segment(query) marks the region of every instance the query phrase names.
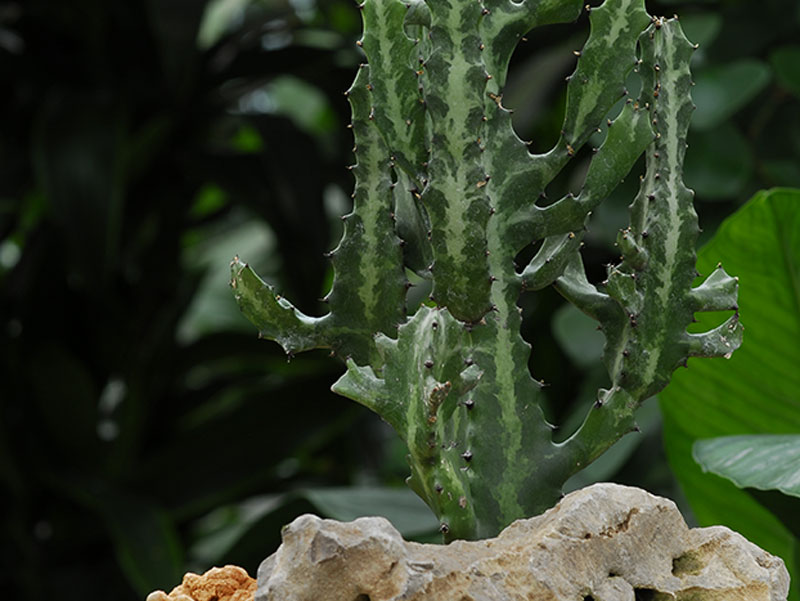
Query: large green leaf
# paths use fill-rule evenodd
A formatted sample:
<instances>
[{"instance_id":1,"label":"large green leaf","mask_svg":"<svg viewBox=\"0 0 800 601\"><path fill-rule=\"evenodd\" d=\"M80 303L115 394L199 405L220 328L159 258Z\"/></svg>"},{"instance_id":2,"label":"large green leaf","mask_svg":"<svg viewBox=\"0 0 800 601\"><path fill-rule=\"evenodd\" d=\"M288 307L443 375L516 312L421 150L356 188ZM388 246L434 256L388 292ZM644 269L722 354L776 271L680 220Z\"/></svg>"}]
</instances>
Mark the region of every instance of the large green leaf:
<instances>
[{"instance_id":1,"label":"large green leaf","mask_svg":"<svg viewBox=\"0 0 800 601\"><path fill-rule=\"evenodd\" d=\"M770 54L770 62L775 72L777 80L781 86L796 96L800 97L800 46L796 45L780 47Z\"/></svg>"},{"instance_id":2,"label":"large green leaf","mask_svg":"<svg viewBox=\"0 0 800 601\"><path fill-rule=\"evenodd\" d=\"M741 488L755 488L761 490L777 489L788 495L800 497L800 435L780 435L761 434L722 437L698 441L694 445L694 458L704 469L730 480Z\"/></svg>"},{"instance_id":3,"label":"large green leaf","mask_svg":"<svg viewBox=\"0 0 800 601\"><path fill-rule=\"evenodd\" d=\"M722 123L747 104L768 84L771 75L769 67L762 62L752 59L745 59L718 66L714 66L698 72L696 79L696 85L692 92L692 97L697 106L692 122L692 128L697 131L711 129Z\"/></svg>"},{"instance_id":4,"label":"large green leaf","mask_svg":"<svg viewBox=\"0 0 800 601\"><path fill-rule=\"evenodd\" d=\"M740 278L739 310L746 328L743 345L730 359L690 360L689 369L676 373L671 384L660 396L663 415L667 456L701 525L724 524L741 533L755 543L784 559L798 582L795 540L777 518L745 492L720 477L703 473L692 457L692 444L699 439L740 434L769 433L795 434L800 431L800 252L800 190L774 189L759 193L734 215L724 222L715 236L698 254L698 272L711 273L717 261L722 261L726 270ZM706 329L720 320L720 315L698 314L698 327ZM789 598L800 599L796 583Z\"/></svg>"},{"instance_id":5,"label":"large green leaf","mask_svg":"<svg viewBox=\"0 0 800 601\"><path fill-rule=\"evenodd\" d=\"M686 184L696 192L698 196L704 200L717 200L734 198L741 194L743 189L749 182L754 169L754 159L751 148L743 134L729 121L709 131L696 132L692 137L690 146L687 151L684 175Z\"/></svg>"},{"instance_id":6,"label":"large green leaf","mask_svg":"<svg viewBox=\"0 0 800 601\"><path fill-rule=\"evenodd\" d=\"M351 521L363 516L384 516L406 537L424 535L438 530L439 524L434 515L421 499L408 488L395 489L386 487L342 487L307 489L301 494L326 516L341 521Z\"/></svg>"},{"instance_id":7,"label":"large green leaf","mask_svg":"<svg viewBox=\"0 0 800 601\"><path fill-rule=\"evenodd\" d=\"M215 509L195 524L189 555L195 564L203 567L226 562L243 562L245 558L260 553L265 555L274 551L280 541L277 537L281 527L303 513L314 512L322 517L345 521L351 521L363 516L381 516L387 518L404 538L424 542L440 540L439 524L434 515L421 499L408 488L370 487L333 487L303 489L283 494L256 497L231 505Z\"/></svg>"}]
</instances>

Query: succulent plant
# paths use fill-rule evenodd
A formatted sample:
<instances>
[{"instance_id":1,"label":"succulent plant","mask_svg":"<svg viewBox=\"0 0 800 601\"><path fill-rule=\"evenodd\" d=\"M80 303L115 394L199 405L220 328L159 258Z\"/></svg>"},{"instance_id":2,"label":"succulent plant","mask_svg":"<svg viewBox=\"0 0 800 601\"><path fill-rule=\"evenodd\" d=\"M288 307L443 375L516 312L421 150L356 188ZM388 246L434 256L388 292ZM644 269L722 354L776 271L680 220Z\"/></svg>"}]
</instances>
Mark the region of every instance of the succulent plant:
<instances>
[{"instance_id":1,"label":"succulent plant","mask_svg":"<svg viewBox=\"0 0 800 601\"><path fill-rule=\"evenodd\" d=\"M534 155L514 131L502 98L509 60L519 40L532 28L576 19L583 7L575 0L368 0L361 5L365 31L359 43L367 57L349 91L355 147L353 211L344 217L345 235L331 256L335 273L326 316L305 316L237 258L232 264L232 283L239 306L264 337L279 342L288 354L326 347L348 364L333 390L370 408L391 424L409 447L410 485L437 514L445 539L492 537L513 520L540 513L558 501L564 483L635 426L636 407L667 384L673 371L691 356L727 356L741 344L742 328L736 312L718 328L698 335L686 332L697 311L736 310L737 281L720 267L696 288L695 244L699 230L691 192L682 182L682 167L692 107L689 63L693 49L676 20L648 16L642 0L608 0L590 13L591 32L567 86L566 111L559 141L549 152ZM542 386L529 372L530 345L520 336L519 296L551 286L598 323L606 339L604 359L612 385L600 391L583 424L567 440L556 444L540 407ZM581 257L582 238L590 215L645 153L646 169L630 209L630 225L617 236L621 257L597 287L587 280ZM580 193L542 205L544 190L599 127L608 133L594 155ZM409 309L407 269L433 281L430 301ZM631 70L637 71L643 85L639 99L627 99L619 115L607 121L610 109L625 94L624 83ZM524 269L515 268L514 257L530 243L541 243L538 252Z\"/></svg>"}]
</instances>

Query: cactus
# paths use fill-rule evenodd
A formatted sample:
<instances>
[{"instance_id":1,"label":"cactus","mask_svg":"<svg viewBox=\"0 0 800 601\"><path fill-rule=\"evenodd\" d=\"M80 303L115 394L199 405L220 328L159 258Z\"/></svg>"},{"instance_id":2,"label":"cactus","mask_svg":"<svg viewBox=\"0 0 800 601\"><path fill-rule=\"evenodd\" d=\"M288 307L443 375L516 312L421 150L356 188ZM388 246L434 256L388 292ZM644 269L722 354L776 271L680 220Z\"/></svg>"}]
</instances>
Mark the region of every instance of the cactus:
<instances>
[{"instance_id":1,"label":"cactus","mask_svg":"<svg viewBox=\"0 0 800 601\"><path fill-rule=\"evenodd\" d=\"M332 389L370 408L391 424L409 447L410 485L438 516L445 539L491 537L516 518L539 514L559 500L563 483L635 426L634 413L640 403L667 385L672 372L692 356L728 356L741 343L742 330L737 313L713 331L697 335L686 332L696 311L736 310L737 280L719 268L695 289L695 243L699 230L690 192L682 183L682 166L691 112L689 60L693 50L676 20L649 17L641 0L608 0L590 13L591 31L567 86L566 112L559 141L547 154L533 154L515 134L502 95L510 56L520 38L534 27L576 19L583 5L575 0L366 0L361 6L365 29L360 45L367 57L349 91L356 156L353 212L344 217L344 236L331 255L336 276L326 300L331 311L322 317L305 316L237 258L232 264L232 285L241 309L266 338L278 341L289 354L323 346L346 362L347 370ZM541 386L528 371L530 345L520 337L519 295L551 286L597 321L606 338L604 359L612 385L599 393L583 424L564 442L556 443L540 408ZM647 166L630 209L630 225L617 237L622 256L599 287L587 282L579 250L589 216L644 154ZM599 127L607 127L606 139L593 157L581 192L541 207L537 202L551 181ZM407 268L433 281L430 302L406 310ZM624 94L624 81L633 68L642 80L641 97L627 100L618 117L605 122L610 109ZM541 241L540 249L528 265L518 271L512 259L528 244Z\"/></svg>"}]
</instances>

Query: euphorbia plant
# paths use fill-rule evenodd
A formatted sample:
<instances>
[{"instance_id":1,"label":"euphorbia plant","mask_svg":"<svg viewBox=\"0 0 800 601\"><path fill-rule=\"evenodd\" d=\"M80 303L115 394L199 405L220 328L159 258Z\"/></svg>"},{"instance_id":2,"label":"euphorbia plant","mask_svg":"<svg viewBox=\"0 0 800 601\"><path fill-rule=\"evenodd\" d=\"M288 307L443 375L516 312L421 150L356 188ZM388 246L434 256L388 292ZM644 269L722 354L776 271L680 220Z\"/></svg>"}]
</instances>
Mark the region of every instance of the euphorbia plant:
<instances>
[{"instance_id":1,"label":"euphorbia plant","mask_svg":"<svg viewBox=\"0 0 800 601\"><path fill-rule=\"evenodd\" d=\"M515 519L540 513L558 501L563 483L635 427L634 413L642 401L665 387L674 369L692 356L727 356L740 344L742 332L737 313L713 331L701 334L686 333L696 311L736 310L737 281L719 268L695 289L695 243L699 229L690 191L681 181L686 135L692 111L689 64L693 49L676 20L649 17L641 0L609 0L591 11L591 32L567 86L567 104L560 140L547 154L533 154L515 134L502 98L508 62L519 39L534 27L576 19L583 5L573 0L366 0L361 7L365 26L361 45L367 57L349 91L356 148L354 206L339 245L331 254L336 277L326 298L331 311L322 317L306 317L236 258L231 282L241 309L266 338L278 341L289 354L324 346L347 363L347 370L332 389L372 409L389 422L408 445L411 474L408 483L437 514L445 539L491 537ZM606 338L604 357L612 387L600 391L582 426L564 442L555 444L540 408L541 386L527 369L531 348L520 335L519 296L551 285L598 322ZM590 212L608 196L644 152L647 166L630 209L630 225L617 236L621 256L598 287L587 281L581 258L581 242ZM537 204L547 186L598 128L607 128L606 139L593 157L581 192L544 206ZM406 310L407 268L432 281L431 302ZM616 119L606 121L610 109L624 94L624 80L634 68L643 82L639 99L629 99ZM513 257L532 242L542 242L536 256L520 271Z\"/></svg>"}]
</instances>

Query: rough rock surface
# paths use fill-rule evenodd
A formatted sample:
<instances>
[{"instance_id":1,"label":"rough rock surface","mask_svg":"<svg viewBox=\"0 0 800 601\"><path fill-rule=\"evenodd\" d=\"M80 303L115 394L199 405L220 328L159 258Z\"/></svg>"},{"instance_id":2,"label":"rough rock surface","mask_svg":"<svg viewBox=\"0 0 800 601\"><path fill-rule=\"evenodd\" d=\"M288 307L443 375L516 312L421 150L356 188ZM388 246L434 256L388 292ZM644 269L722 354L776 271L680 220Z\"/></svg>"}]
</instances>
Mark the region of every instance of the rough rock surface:
<instances>
[{"instance_id":1,"label":"rough rock surface","mask_svg":"<svg viewBox=\"0 0 800 601\"><path fill-rule=\"evenodd\" d=\"M221 568L213 568L201 575L190 573L185 574L181 585L177 586L168 594L163 591L154 591L148 595L146 601L252 601L256 588L256 581L248 575L245 570L236 566L228 565Z\"/></svg>"},{"instance_id":2,"label":"rough rock surface","mask_svg":"<svg viewBox=\"0 0 800 601\"><path fill-rule=\"evenodd\" d=\"M405 542L391 524L383 518L362 518L348 524L302 515L284 529L282 547L260 565L255 601L560 601L634 601L638 599L692 601L785 601L790 581L784 563L725 527L688 529L674 503L639 489L610 484L597 484L566 496L558 505L539 517L514 522L496 538L473 542L457 541L445 546Z\"/></svg>"}]
</instances>

